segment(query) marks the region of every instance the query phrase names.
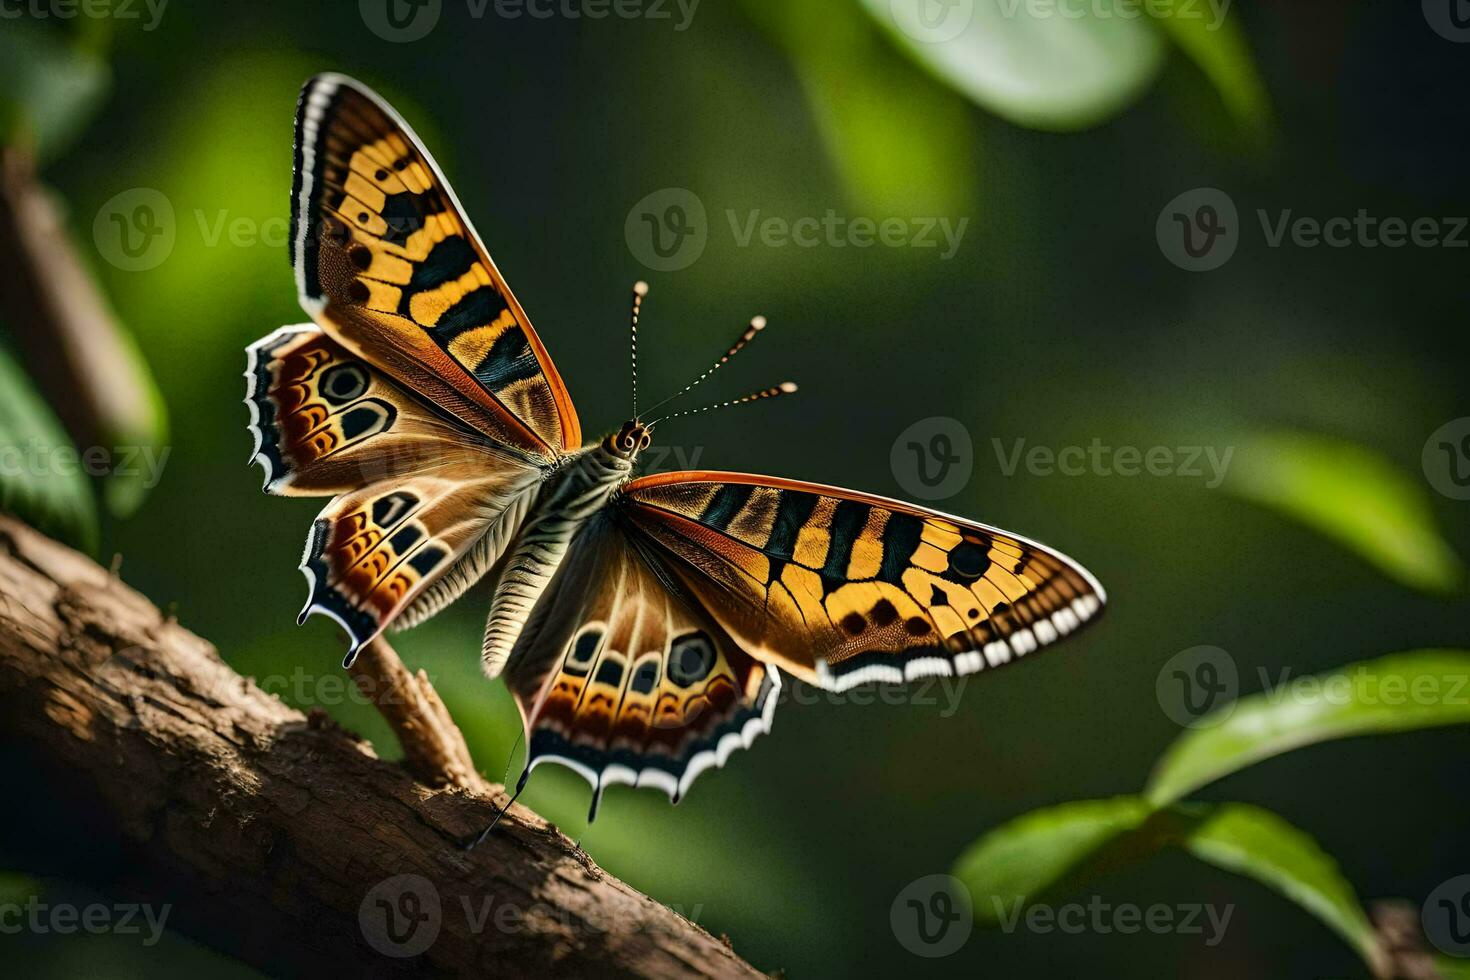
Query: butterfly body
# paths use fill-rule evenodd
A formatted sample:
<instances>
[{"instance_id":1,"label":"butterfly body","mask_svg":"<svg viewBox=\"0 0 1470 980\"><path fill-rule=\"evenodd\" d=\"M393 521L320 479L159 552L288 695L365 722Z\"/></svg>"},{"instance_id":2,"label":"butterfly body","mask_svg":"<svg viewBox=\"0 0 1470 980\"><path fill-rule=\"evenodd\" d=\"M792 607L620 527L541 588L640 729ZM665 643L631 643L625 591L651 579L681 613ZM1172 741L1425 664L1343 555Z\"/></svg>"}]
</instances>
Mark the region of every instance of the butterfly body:
<instances>
[{"instance_id":1,"label":"butterfly body","mask_svg":"<svg viewBox=\"0 0 1470 980\"><path fill-rule=\"evenodd\" d=\"M480 654L486 674L502 677L517 703L527 736L526 774L546 760L570 766L594 784L594 801L612 783L656 786L677 800L696 777L770 729L783 672L827 690L991 671L1057 641L1095 619L1106 601L1102 587L1084 567L1050 548L1008 531L894 500L811 483L745 474L697 471L635 476L635 466L658 421L641 422L637 412L636 329L644 285L634 289L634 418L603 440L585 447L570 396L536 333L428 152L391 106L351 78L328 74L307 81L298 108L290 251L303 306L314 322L282 328L248 347L245 396L267 493L331 497L312 525L301 564L310 588L305 611L333 617L349 635L349 657L386 628L408 628L434 615L488 575L495 581ZM679 395L708 378L765 327L758 316L725 355ZM725 404L771 398L795 389L788 383Z\"/></svg>"},{"instance_id":2,"label":"butterfly body","mask_svg":"<svg viewBox=\"0 0 1470 980\"><path fill-rule=\"evenodd\" d=\"M622 448L617 435L611 435L601 442L588 446L549 469L540 486L534 506L521 527L494 596L482 646L482 665L489 678L498 677L529 615L546 588L577 533L590 518L604 510L615 490L629 479L642 446L635 439L630 448ZM639 426L634 421L624 425L624 434Z\"/></svg>"}]
</instances>

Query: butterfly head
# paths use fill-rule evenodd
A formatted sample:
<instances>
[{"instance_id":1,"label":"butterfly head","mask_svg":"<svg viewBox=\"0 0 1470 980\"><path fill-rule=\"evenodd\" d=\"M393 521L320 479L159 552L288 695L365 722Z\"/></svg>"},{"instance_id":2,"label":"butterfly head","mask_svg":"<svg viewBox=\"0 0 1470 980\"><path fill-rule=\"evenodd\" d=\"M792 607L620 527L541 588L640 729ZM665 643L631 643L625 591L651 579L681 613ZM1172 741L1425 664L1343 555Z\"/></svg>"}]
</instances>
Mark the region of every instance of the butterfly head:
<instances>
[{"instance_id":1,"label":"butterfly head","mask_svg":"<svg viewBox=\"0 0 1470 980\"><path fill-rule=\"evenodd\" d=\"M651 444L651 425L647 425L635 418L624 423L617 433L608 435L603 443L603 448L614 456L631 462L638 454Z\"/></svg>"}]
</instances>

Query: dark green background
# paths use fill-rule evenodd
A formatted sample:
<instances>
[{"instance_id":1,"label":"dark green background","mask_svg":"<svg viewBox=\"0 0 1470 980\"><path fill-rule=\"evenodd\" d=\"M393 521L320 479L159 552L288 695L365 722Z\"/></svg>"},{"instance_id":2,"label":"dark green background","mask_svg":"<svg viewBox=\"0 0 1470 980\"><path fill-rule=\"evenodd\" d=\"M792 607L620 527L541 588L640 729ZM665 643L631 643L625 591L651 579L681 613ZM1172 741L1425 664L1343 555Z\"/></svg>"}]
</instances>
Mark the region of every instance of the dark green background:
<instances>
[{"instance_id":1,"label":"dark green background","mask_svg":"<svg viewBox=\"0 0 1470 980\"><path fill-rule=\"evenodd\" d=\"M933 250L736 247L724 212L887 217L844 187L793 64L741 8L706 0L685 33L665 21L472 20L451 0L435 33L415 44L387 44L365 29L353 2L172 3L153 33L119 25L113 39L114 90L101 116L45 175L67 198L82 243L101 204L131 186L163 190L178 213L178 246L157 270L127 274L96 259L99 275L153 367L170 409L173 448L164 479L135 518L105 526L103 554L122 553L124 578L217 645L232 665L287 694L293 670L309 678L301 707L324 706L391 756L397 749L370 709L331 698L342 645L327 619L294 626L305 589L295 566L316 502L263 497L258 469L247 469L242 347L282 324L303 321L283 247L206 245L196 217L279 221L286 215L295 91L309 74L331 68L359 77L397 104L435 153L570 385L589 438L617 425L628 412L625 303L633 279L650 280L640 359L646 393L682 386L758 311L772 327L709 387L733 395L790 376L803 384L798 397L668 425L658 434L707 466L809 479L902 497L888 458L897 433L928 415L961 418L975 438L975 475L943 508L1040 538L1083 560L1109 588L1112 606L1100 626L1021 667L969 679L953 717L938 704L785 703L770 734L703 779L677 809L653 792L613 788L582 845L610 871L696 919L760 968L794 976L1363 976L1362 964L1318 922L1263 887L1175 856L1096 885L1109 902L1236 903L1228 935L1213 949L1196 936L980 934L948 959L920 960L901 947L889 925L889 903L910 880L947 869L965 844L1002 821L1052 802L1135 791L1176 728L1154 698L1159 665L1184 648L1212 643L1236 657L1246 692L1261 687L1256 668L1302 674L1404 648L1465 645L1468 603L1413 593L1330 540L1192 478L1003 475L991 443L1227 446L1248 431L1288 428L1342 437L1379 451L1418 482L1423 441L1441 423L1470 413L1467 251L1265 248L1254 210L1315 215L1466 215L1469 51L1428 31L1416 3L1271 3L1239 11L1279 117L1274 148L1243 150L1195 69L1176 58L1136 105L1101 127L1067 135L1026 130L969 107L956 137L969 227L959 254L946 263ZM1470 732L1452 731L1326 745L1272 761L1201 794L1262 803L1314 834L1365 898L1422 896L1470 864L1465 823ZM434 677L485 770L498 779L519 726L502 686L479 678L476 658L487 599L483 589L397 643L406 661ZM151 950L121 937L0 937L0 950L29 975L163 975L197 968L240 969L176 937ZM1251 233L1224 269L1193 276L1167 263L1154 240L1155 217L1170 198L1199 185L1228 190ZM692 189L710 210L710 246L688 270L652 274L629 253L622 230L633 202L665 186ZM588 790L572 773L541 769L523 799L578 837ZM1469 505L1432 495L1448 541L1470 553ZM24 872L47 869L23 830L6 834L8 865Z\"/></svg>"}]
</instances>

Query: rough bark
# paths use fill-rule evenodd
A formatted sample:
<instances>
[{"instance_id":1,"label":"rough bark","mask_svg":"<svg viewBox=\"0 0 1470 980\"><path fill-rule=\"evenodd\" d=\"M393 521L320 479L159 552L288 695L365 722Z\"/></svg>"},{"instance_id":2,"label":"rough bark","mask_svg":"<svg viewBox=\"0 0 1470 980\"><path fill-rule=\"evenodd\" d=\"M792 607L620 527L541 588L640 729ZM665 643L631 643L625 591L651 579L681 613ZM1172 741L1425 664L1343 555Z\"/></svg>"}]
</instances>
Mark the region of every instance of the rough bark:
<instances>
[{"instance_id":1,"label":"rough bark","mask_svg":"<svg viewBox=\"0 0 1470 980\"><path fill-rule=\"evenodd\" d=\"M0 734L49 774L40 798L69 782L95 800L100 819L117 831L141 899L173 907L169 925L273 974L389 975L751 977L761 975L706 931L605 873L553 826L522 806L513 806L492 835L472 852L464 850L506 799L477 773L433 691L378 650L359 668L426 709L432 741L441 746L416 762L421 771L447 773L440 789L415 780L406 767L378 759L370 746L320 714L303 715L230 670L209 644L185 630L93 562L8 518L0 517ZM408 958L385 955L414 949L434 932L424 951ZM409 936L401 946L386 934L391 910L398 937Z\"/></svg>"}]
</instances>

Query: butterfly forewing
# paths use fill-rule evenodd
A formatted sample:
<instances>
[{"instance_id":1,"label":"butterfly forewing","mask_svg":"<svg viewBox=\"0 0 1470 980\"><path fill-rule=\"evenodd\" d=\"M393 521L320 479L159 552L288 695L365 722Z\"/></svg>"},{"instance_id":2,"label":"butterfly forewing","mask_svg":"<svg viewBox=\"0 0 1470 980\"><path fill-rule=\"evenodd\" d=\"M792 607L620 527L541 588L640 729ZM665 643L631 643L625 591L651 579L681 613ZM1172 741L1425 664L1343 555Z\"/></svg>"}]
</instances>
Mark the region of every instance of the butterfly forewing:
<instances>
[{"instance_id":1,"label":"butterfly forewing","mask_svg":"<svg viewBox=\"0 0 1470 980\"><path fill-rule=\"evenodd\" d=\"M897 502L830 487L740 474L676 473L641 478L623 488L621 510L642 536L666 553L677 575L743 647L807 680L840 690L868 680L899 682L933 674L964 674L1003 664L1057 640L1096 616L1106 600L1102 588L1086 570L1059 553L1014 534Z\"/></svg>"},{"instance_id":2,"label":"butterfly forewing","mask_svg":"<svg viewBox=\"0 0 1470 980\"><path fill-rule=\"evenodd\" d=\"M323 75L310 80L303 90L297 116L296 181L293 193L292 253L302 304L337 341L488 436L534 457L550 459L580 446L580 429L569 395L528 319L474 231L442 173L407 125L372 91L343 76Z\"/></svg>"},{"instance_id":3,"label":"butterfly forewing","mask_svg":"<svg viewBox=\"0 0 1470 980\"><path fill-rule=\"evenodd\" d=\"M265 490L279 495L331 495L453 463L492 469L517 461L492 447L485 438L428 407L383 373L347 351L313 323L283 328L247 348L247 398L255 444L255 458L265 469Z\"/></svg>"}]
</instances>

